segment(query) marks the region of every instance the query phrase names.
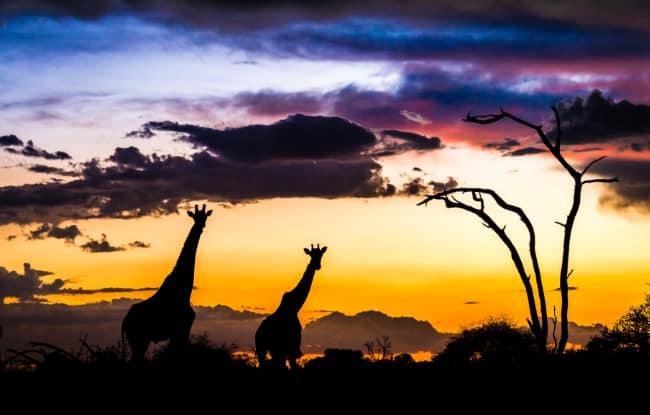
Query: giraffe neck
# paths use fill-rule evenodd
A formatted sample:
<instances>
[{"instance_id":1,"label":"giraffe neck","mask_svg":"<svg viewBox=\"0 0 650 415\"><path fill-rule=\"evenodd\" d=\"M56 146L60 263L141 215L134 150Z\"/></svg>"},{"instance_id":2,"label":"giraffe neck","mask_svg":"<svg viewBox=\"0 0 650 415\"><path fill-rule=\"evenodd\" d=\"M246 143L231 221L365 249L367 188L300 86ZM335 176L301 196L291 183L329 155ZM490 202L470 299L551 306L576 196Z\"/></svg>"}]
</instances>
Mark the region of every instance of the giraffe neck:
<instances>
[{"instance_id":1,"label":"giraffe neck","mask_svg":"<svg viewBox=\"0 0 650 415\"><path fill-rule=\"evenodd\" d=\"M194 283L194 279L195 259L199 241L203 230L203 226L195 224L191 229L184 243L182 250L172 271L167 277L159 289L157 294L167 299L172 299L181 302L189 302Z\"/></svg>"},{"instance_id":2,"label":"giraffe neck","mask_svg":"<svg viewBox=\"0 0 650 415\"><path fill-rule=\"evenodd\" d=\"M297 285L292 291L285 293L281 306L282 309L288 312L297 313L302 307L306 300L311 288L316 269L316 263L310 262L307 266L305 271L301 279Z\"/></svg>"}]
</instances>

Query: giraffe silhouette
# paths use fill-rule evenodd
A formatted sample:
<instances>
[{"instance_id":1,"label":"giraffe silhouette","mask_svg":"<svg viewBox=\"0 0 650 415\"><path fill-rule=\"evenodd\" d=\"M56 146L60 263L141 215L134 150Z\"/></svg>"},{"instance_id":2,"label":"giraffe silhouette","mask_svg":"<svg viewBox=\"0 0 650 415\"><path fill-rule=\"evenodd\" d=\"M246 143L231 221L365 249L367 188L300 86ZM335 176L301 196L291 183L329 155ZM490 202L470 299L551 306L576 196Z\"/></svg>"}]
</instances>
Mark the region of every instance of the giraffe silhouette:
<instances>
[{"instance_id":1,"label":"giraffe silhouette","mask_svg":"<svg viewBox=\"0 0 650 415\"><path fill-rule=\"evenodd\" d=\"M212 214L212 210L206 211L205 203L200 211L196 204L194 211L187 211L188 215L195 221L189 232L175 266L159 288L151 297L143 301L132 305L122 322L122 344L126 340L130 346L132 362L140 362L144 360L146 351L151 342L155 343L165 340L169 340L169 350L174 354L186 349L189 344L189 339L191 327L195 318L195 314L190 303L190 298L194 283L195 258L199 240L208 217Z\"/></svg>"},{"instance_id":2,"label":"giraffe silhouette","mask_svg":"<svg viewBox=\"0 0 650 415\"><path fill-rule=\"evenodd\" d=\"M305 253L311 258L301 279L294 289L283 294L280 304L276 310L262 321L255 334L255 351L260 367L269 366L279 368L286 368L287 360L292 369L297 367L297 359L302 356L301 345L301 336L302 328L298 314L306 300L311 288L315 272L321 268L321 260L328 247L320 248L319 243L315 249L312 243L311 249L304 248ZM267 351L272 358L267 362Z\"/></svg>"}]
</instances>

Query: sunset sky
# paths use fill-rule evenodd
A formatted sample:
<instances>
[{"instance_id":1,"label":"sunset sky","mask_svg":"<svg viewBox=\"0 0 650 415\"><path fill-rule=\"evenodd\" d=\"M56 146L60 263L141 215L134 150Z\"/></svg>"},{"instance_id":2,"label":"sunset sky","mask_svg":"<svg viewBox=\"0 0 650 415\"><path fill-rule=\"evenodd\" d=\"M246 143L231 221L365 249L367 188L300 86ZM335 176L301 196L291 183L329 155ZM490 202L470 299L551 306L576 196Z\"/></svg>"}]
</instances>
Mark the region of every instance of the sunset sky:
<instances>
[{"instance_id":1,"label":"sunset sky","mask_svg":"<svg viewBox=\"0 0 650 415\"><path fill-rule=\"evenodd\" d=\"M453 331L491 316L506 316L524 325L528 310L523 288L504 244L474 216L437 202L416 206L427 194L456 186L488 187L527 212L538 232L538 249L550 311L558 306L562 227L571 203L572 180L544 148L533 131L506 120L485 126L463 122L464 115L494 113L503 109L543 127L551 135L555 127L551 105L560 105L564 155L577 170L603 154L608 157L594 166L590 178L618 176L619 184L587 184L574 232L569 319L581 325L611 324L650 291L650 5L633 1L377 1L337 0L319 3L295 1L205 2L104 0L95 2L34 0L0 3L0 299L5 303L32 302L83 304L126 297L145 299L172 269L192 221L184 212L198 203L213 209L198 247L193 304L269 313L276 308L283 292L294 287L309 261L302 248L318 243L329 246L301 315L303 323L335 310L351 315L368 309L428 321L438 330ZM492 215L513 236L527 259L526 233L518 219L489 206Z\"/></svg>"}]
</instances>

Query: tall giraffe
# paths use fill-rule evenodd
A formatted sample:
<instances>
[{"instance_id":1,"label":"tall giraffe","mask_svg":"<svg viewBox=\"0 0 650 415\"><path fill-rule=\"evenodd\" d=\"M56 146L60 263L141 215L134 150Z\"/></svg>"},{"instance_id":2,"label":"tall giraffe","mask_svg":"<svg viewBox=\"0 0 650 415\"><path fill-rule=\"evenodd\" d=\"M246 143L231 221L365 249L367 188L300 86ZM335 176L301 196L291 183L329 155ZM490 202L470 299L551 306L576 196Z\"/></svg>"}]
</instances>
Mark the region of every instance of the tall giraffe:
<instances>
[{"instance_id":1,"label":"tall giraffe","mask_svg":"<svg viewBox=\"0 0 650 415\"><path fill-rule=\"evenodd\" d=\"M152 341L156 343L163 340L169 340L169 347L171 351L176 352L182 350L188 346L191 327L195 318L195 314L190 303L190 298L194 283L195 258L199 240L208 217L212 214L212 210L206 211L205 203L200 211L197 204L195 210L186 212L195 221L189 232L175 266L159 288L151 297L143 301L132 305L122 322L122 343L126 337L131 350L131 362L143 361L147 349Z\"/></svg>"},{"instance_id":2,"label":"tall giraffe","mask_svg":"<svg viewBox=\"0 0 650 415\"><path fill-rule=\"evenodd\" d=\"M301 279L295 288L291 291L284 293L280 304L276 310L262 321L255 334L255 348L260 367L267 365L267 352L270 353L271 359L269 363L275 367L286 368L287 359L291 368L298 367L296 360L302 356L301 345L301 336L302 328L298 314L306 300L311 288L315 272L321 269L321 258L327 249L326 245L321 249L318 243L315 249L312 243L311 249L304 248L305 253L311 258Z\"/></svg>"}]
</instances>

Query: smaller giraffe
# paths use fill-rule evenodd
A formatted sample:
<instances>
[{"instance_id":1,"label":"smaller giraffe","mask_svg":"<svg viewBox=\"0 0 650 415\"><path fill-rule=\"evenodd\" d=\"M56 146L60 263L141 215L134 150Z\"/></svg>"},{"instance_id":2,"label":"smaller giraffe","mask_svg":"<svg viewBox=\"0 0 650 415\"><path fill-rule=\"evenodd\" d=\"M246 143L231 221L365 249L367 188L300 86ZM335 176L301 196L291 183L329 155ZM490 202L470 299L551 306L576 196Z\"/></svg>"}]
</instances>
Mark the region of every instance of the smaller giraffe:
<instances>
[{"instance_id":1,"label":"smaller giraffe","mask_svg":"<svg viewBox=\"0 0 650 415\"><path fill-rule=\"evenodd\" d=\"M319 243L315 249L312 243L311 249L304 248L304 252L311 258L301 279L294 289L283 294L281 302L276 310L262 321L255 334L255 346L256 354L260 367L267 366L286 369L287 360L292 369L298 367L297 359L302 356L301 345L302 326L298 317L298 313L306 300L311 288L315 272L321 269L321 260L328 247L320 248ZM267 351L272 358L267 362Z\"/></svg>"},{"instance_id":2,"label":"smaller giraffe","mask_svg":"<svg viewBox=\"0 0 650 415\"><path fill-rule=\"evenodd\" d=\"M190 298L194 283L195 258L199 240L208 217L212 214L212 210L206 211L205 203L200 211L197 204L195 210L186 212L195 221L186 239L175 266L159 288L151 297L143 301L132 305L122 322L122 343L128 342L131 350L131 362L144 362L145 353L151 342L155 343L165 340L169 340L170 351L177 352L188 347L191 327L195 318L195 313L191 307Z\"/></svg>"}]
</instances>

